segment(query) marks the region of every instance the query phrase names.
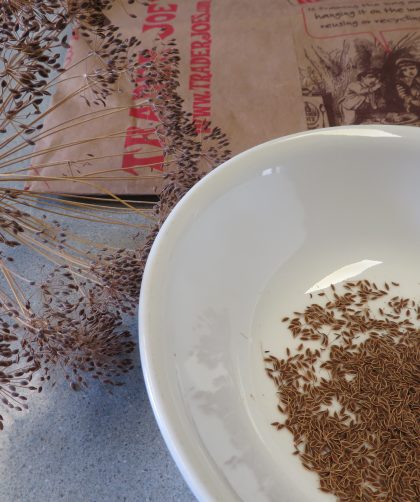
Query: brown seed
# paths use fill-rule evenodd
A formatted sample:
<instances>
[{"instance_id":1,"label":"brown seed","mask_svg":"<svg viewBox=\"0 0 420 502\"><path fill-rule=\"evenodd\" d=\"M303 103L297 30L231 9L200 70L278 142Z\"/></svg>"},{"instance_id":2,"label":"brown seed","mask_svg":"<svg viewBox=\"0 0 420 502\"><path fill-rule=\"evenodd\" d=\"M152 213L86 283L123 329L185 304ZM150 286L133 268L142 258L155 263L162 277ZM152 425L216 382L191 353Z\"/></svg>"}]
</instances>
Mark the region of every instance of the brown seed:
<instances>
[{"instance_id":1,"label":"brown seed","mask_svg":"<svg viewBox=\"0 0 420 502\"><path fill-rule=\"evenodd\" d=\"M418 329L410 319L409 299L393 297L386 308L379 308L382 319L375 319L371 304L383 294L365 280L346 284L342 288L355 293L345 309L340 308L342 297L337 293L336 302L318 306L316 316L305 310L305 327L296 331L302 341L308 339L313 343L313 333L320 338L320 350L307 347L304 353L297 355L288 350L286 359L277 361L283 371L283 378L275 380L280 403L279 410L287 416L284 426L294 437L295 445L303 448L304 454L299 454L304 467L318 473L321 489L345 501L357 500L361 492L364 500L394 500L396 492L401 500L415 502L417 494L412 488L416 473L409 465L414 466L414 451L419 435L418 380L415 376L419 368ZM315 366L327 346L330 346L329 359L320 363L322 370L328 373L328 377L317 377ZM324 409L332 406L336 399L340 405L338 409ZM358 311L351 307L360 303L364 310ZM306 347L303 343L298 346L298 353ZM420 307L415 309L419 317Z\"/></svg>"}]
</instances>

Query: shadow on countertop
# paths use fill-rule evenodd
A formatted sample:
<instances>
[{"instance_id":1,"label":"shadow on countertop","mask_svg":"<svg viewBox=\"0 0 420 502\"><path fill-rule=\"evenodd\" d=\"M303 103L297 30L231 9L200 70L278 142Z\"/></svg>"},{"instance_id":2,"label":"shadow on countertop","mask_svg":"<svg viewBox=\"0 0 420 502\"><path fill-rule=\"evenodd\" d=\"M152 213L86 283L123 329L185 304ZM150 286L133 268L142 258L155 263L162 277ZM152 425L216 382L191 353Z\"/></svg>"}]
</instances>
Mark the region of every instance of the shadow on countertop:
<instances>
[{"instance_id":1,"label":"shadow on countertop","mask_svg":"<svg viewBox=\"0 0 420 502\"><path fill-rule=\"evenodd\" d=\"M190 502L195 500L178 471L163 441L154 418L144 384L138 356L136 369L127 375L126 385L113 390L112 395L107 388L96 383L86 391L74 392L61 380L54 388L46 388L42 394L31 396L30 411L22 415L14 413L12 421L0 435L0 502L63 501L99 502L116 501Z\"/></svg>"}]
</instances>

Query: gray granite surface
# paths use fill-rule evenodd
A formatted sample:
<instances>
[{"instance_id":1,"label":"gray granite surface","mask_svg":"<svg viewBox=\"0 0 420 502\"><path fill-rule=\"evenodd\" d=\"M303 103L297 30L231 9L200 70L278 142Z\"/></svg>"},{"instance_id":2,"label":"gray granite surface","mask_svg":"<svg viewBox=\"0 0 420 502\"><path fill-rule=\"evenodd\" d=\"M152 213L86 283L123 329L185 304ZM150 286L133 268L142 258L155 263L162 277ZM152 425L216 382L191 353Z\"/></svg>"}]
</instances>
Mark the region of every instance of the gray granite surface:
<instances>
[{"instance_id":1,"label":"gray granite surface","mask_svg":"<svg viewBox=\"0 0 420 502\"><path fill-rule=\"evenodd\" d=\"M22 414L14 413L9 415L4 431L0 433L0 502L35 502L76 501L85 502L138 501L166 502L173 501L185 502L195 500L182 478L162 439L150 405L143 380L139 358L136 352L136 369L127 376L125 386L113 390L113 394L99 384L94 384L87 391L73 392L60 376L55 387L46 387L42 393L30 397L30 410ZM69 224L73 232L84 234L89 234L91 238L104 241L105 234L108 244L134 246L129 231L119 228L108 227L106 233L102 227L74 220ZM27 276L39 277L41 261L21 247L14 251L15 260L27 269ZM128 320L133 333L137 336L137 319Z\"/></svg>"},{"instance_id":2,"label":"gray granite surface","mask_svg":"<svg viewBox=\"0 0 420 502\"><path fill-rule=\"evenodd\" d=\"M127 385L110 396L104 388L96 387L82 393L71 392L65 384L58 385L52 390L48 389L43 396L32 400L30 412L16 419L2 434L0 440L0 501L9 501L189 501L194 500L168 453L155 422L145 390L139 367L130 377Z\"/></svg>"}]
</instances>

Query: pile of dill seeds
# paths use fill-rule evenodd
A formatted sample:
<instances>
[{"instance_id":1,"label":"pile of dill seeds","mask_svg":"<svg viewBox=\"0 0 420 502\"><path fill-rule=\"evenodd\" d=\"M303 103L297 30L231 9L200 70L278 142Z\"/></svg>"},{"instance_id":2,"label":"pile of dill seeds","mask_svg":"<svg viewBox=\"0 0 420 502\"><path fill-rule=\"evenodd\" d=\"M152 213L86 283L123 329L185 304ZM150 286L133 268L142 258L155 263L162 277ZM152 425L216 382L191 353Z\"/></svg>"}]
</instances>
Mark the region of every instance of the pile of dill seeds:
<instances>
[{"instance_id":1,"label":"pile of dill seeds","mask_svg":"<svg viewBox=\"0 0 420 502\"><path fill-rule=\"evenodd\" d=\"M267 373L277 388L281 418L271 424L278 429L287 430L293 434L295 451L305 468L318 474L321 490L333 494L341 501L374 501L401 502L420 501L420 305L414 300L394 295L399 285L393 282L380 287L366 280L341 284L340 291L333 286L326 292L318 293L315 301L302 312L294 312L292 317L283 319L298 344L297 350L286 349L286 358L277 358L266 351L265 360Z\"/></svg>"}]
</instances>

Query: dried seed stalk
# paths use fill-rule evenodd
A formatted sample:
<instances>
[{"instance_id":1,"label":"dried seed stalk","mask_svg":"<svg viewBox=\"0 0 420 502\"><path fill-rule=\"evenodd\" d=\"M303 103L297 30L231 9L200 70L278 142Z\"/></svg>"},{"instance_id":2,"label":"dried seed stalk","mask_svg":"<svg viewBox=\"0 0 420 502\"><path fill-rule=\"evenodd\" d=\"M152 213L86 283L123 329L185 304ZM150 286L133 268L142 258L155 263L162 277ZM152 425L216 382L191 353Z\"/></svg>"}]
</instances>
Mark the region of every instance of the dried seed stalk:
<instances>
[{"instance_id":1,"label":"dried seed stalk","mask_svg":"<svg viewBox=\"0 0 420 502\"><path fill-rule=\"evenodd\" d=\"M26 408L27 391L42 391L41 384L52 379L52 368L60 368L73 390L86 386L91 378L113 385L121 385L121 376L133 367L131 356L134 345L123 325L123 315L134 313L145 263L156 233L175 204L205 173L229 157L228 141L220 129L204 123L199 131L185 110L178 92L179 54L174 41L158 43L152 50L139 52L137 38L124 39L117 26L110 25L105 12L113 3L109 0L60 0L0 1L0 185L0 276L5 287L0 287L0 406L20 411ZM119 198L102 187L103 180L118 179L104 163L108 159L88 154L89 159L68 159L69 177L46 177L26 173L28 168L24 163L31 159L33 172L44 167L28 149L58 129L67 130L100 117L108 117L122 108L101 108L113 92L121 92L120 81L133 82L140 72L145 80L145 96L137 96L139 107L146 98L158 118L156 133L160 140L166 173L159 202L149 211L140 210L136 204ZM82 86L44 112L40 106L57 83L71 77L59 62L58 48L68 46L64 32L71 22L92 49L88 55L90 62ZM73 234L53 219L55 215L83 218L92 224L127 225L117 217L131 212L148 217L150 223L129 223L138 232L135 249L115 249ZM57 199L47 194L37 194L8 186L8 182L36 180L49 181L65 179L99 191L115 204L99 208L112 216L98 215L88 201L98 202L98 197L75 196L75 200ZM12 250L18 246L24 246L53 264L54 268L39 284L26 277L14 260ZM43 126L44 118L76 96L85 101L87 112L47 131ZM79 166L94 159L102 161L101 168L87 176L80 171ZM37 152L50 154L69 145L57 145ZM80 139L86 144L97 137ZM144 170L155 166L138 166ZM0 414L0 430L4 417ZM119 1L125 10L124 0Z\"/></svg>"}]
</instances>

